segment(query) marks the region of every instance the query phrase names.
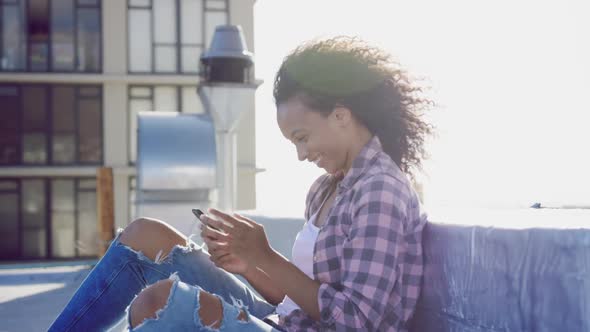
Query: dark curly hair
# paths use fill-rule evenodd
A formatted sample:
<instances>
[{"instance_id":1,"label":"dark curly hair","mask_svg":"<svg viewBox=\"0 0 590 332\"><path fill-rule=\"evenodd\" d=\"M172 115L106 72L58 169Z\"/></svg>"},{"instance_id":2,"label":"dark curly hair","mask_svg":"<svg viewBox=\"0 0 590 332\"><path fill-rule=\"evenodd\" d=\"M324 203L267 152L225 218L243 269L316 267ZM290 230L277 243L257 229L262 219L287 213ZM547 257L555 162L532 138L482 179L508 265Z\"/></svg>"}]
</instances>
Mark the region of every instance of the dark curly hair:
<instances>
[{"instance_id":1,"label":"dark curly hair","mask_svg":"<svg viewBox=\"0 0 590 332\"><path fill-rule=\"evenodd\" d=\"M275 77L273 95L277 106L293 97L299 97L306 106L327 116L335 106L343 106L349 108L356 119L366 126L370 132L379 137L384 150L405 173L413 178L414 170L421 170L421 162L427 155L424 146L425 138L433 133L433 127L422 119L423 113L434 105L432 101L421 96L424 88L417 86L395 60L389 54L378 48L370 46L357 38L341 36L329 39L307 42L298 47L285 58Z\"/></svg>"}]
</instances>

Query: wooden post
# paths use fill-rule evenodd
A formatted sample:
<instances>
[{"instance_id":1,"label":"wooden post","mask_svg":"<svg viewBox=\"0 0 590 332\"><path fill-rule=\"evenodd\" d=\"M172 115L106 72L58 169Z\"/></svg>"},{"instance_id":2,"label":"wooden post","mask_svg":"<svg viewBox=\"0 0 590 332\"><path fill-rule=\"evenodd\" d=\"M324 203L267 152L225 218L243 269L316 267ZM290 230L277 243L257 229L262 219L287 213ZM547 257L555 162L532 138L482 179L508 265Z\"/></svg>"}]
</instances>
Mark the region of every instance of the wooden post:
<instances>
[{"instance_id":1,"label":"wooden post","mask_svg":"<svg viewBox=\"0 0 590 332\"><path fill-rule=\"evenodd\" d=\"M110 242L114 237L114 206L113 183L113 170L109 167L102 167L97 169L97 214L99 242L98 249L98 253L99 257L102 257L106 251Z\"/></svg>"}]
</instances>

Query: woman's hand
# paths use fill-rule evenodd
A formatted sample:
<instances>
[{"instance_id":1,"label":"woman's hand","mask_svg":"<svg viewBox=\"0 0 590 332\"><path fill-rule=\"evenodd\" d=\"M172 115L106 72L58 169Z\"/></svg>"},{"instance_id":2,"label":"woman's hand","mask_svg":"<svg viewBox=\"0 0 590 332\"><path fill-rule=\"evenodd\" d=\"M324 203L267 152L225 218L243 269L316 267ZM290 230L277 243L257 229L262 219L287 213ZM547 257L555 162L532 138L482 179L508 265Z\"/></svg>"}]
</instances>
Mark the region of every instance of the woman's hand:
<instances>
[{"instance_id":1,"label":"woman's hand","mask_svg":"<svg viewBox=\"0 0 590 332\"><path fill-rule=\"evenodd\" d=\"M250 268L260 266L262 262L269 258L273 251L268 242L263 226L246 217L234 213L233 216L214 209L209 209L208 212L219 220L217 220L204 215L201 218L204 224L210 226L205 228L206 232L205 237L210 236L211 240L205 240L208 246L211 244L215 258L219 262L235 268L244 268L243 273L246 273ZM212 227L219 229L215 230Z\"/></svg>"},{"instance_id":2,"label":"woman's hand","mask_svg":"<svg viewBox=\"0 0 590 332\"><path fill-rule=\"evenodd\" d=\"M218 231L213 229L205 224L201 224L201 237L207 246L211 261L218 267L223 269L228 272L243 275L245 275L249 272L250 268L246 262L228 252L226 246L220 246L219 240L224 235Z\"/></svg>"},{"instance_id":3,"label":"woman's hand","mask_svg":"<svg viewBox=\"0 0 590 332\"><path fill-rule=\"evenodd\" d=\"M250 272L250 268L251 269L245 261L236 256L218 249L217 250L215 242L209 242L205 241L207 244L210 255L210 260L218 267L223 269L228 272L242 275L243 276Z\"/></svg>"}]
</instances>

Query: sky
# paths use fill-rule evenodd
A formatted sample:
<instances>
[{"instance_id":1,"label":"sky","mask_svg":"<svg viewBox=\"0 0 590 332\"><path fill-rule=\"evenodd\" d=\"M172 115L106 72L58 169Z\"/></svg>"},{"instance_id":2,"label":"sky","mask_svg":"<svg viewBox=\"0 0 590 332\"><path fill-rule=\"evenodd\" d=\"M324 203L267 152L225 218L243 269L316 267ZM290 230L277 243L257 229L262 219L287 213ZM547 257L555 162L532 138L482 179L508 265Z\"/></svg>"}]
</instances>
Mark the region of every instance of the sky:
<instances>
[{"instance_id":1,"label":"sky","mask_svg":"<svg viewBox=\"0 0 590 332\"><path fill-rule=\"evenodd\" d=\"M256 77L264 81L256 95L256 125L257 165L267 170L257 175L257 209L271 214L302 216L308 186L324 171L310 163L298 161L294 146L282 136L276 124L276 111L272 97L272 85L275 73L284 57L302 41L338 35L357 36L393 54L413 76L423 78L422 83L430 87L427 95L438 104L426 118L436 127L437 135L429 140L427 147L431 157L424 163L424 170L418 178L423 187L425 206L434 206L507 208L528 206L535 202L554 206L590 204L590 64L590 3L586 0L502 0L490 1L456 0L434 1L418 0L407 1L257 0L254 12Z\"/></svg>"}]
</instances>

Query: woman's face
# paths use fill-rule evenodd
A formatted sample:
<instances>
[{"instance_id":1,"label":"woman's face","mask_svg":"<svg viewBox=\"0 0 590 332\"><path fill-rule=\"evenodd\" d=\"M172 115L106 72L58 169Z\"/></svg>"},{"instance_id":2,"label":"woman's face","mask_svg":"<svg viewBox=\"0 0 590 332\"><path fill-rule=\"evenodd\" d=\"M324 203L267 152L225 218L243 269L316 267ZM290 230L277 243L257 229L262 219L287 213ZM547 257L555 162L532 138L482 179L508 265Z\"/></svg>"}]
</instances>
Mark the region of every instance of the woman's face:
<instances>
[{"instance_id":1,"label":"woman's face","mask_svg":"<svg viewBox=\"0 0 590 332\"><path fill-rule=\"evenodd\" d=\"M277 112L277 121L283 135L295 145L299 161L307 160L314 163L319 167L324 169L329 173L334 174L341 170L345 172L349 158L349 146L351 131L350 121L351 116L350 111L344 108L337 107L327 116L308 108L298 97L293 97L283 103L279 104Z\"/></svg>"}]
</instances>

